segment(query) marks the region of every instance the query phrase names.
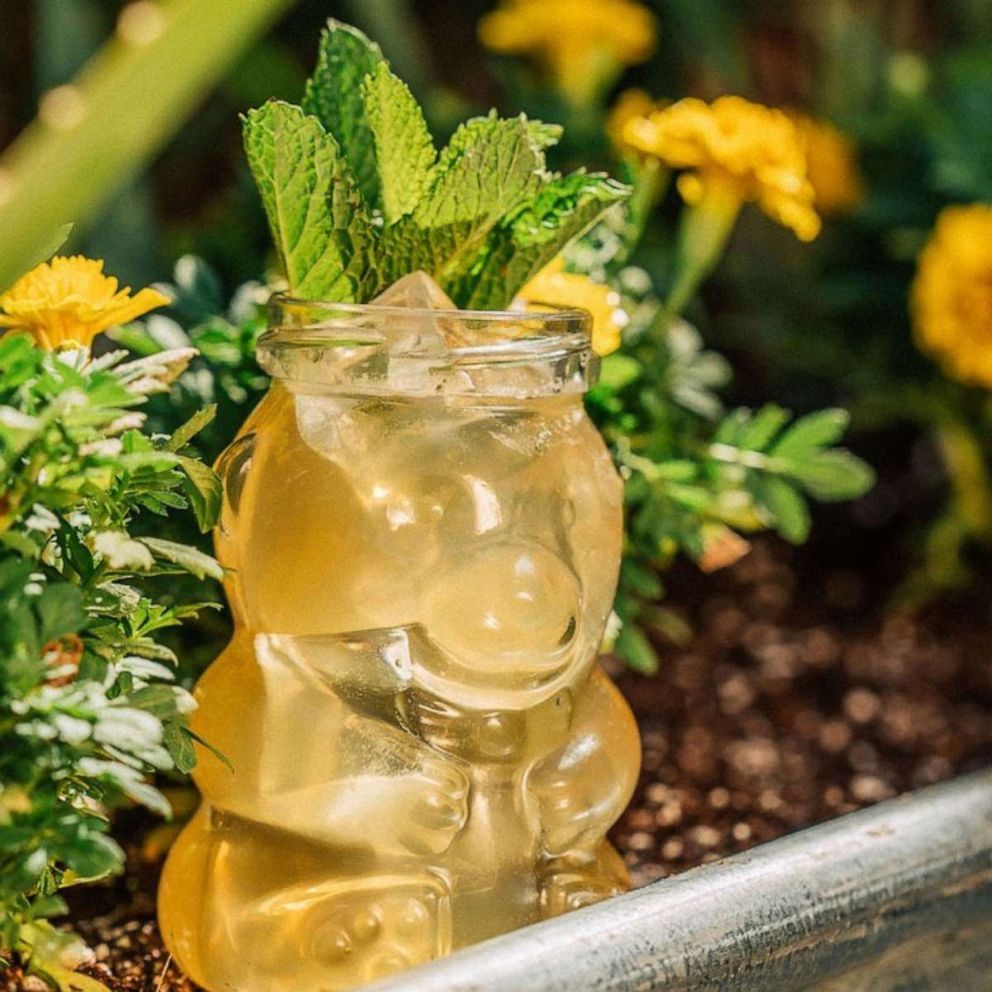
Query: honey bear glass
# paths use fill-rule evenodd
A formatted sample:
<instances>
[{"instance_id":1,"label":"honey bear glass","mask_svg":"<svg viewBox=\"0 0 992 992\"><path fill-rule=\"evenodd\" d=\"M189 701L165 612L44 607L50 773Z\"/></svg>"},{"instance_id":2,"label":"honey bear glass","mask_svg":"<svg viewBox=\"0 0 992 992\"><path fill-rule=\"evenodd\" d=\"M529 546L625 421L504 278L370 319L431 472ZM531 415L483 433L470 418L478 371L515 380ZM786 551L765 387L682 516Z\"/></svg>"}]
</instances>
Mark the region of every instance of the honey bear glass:
<instances>
[{"instance_id":1,"label":"honey bear glass","mask_svg":"<svg viewBox=\"0 0 992 992\"><path fill-rule=\"evenodd\" d=\"M604 836L629 799L639 769L639 741L629 708L595 661L615 590L621 543L621 484L603 442L582 408L592 363L586 313L579 311L478 313L437 308L439 290L419 273L398 283L378 305L339 305L279 299L258 353L274 384L219 463L226 493L216 540L237 629L232 642L199 682L193 728L228 759L231 769L202 750L195 775L204 802L171 851L161 886L160 919L167 946L188 974L212 992L289 992L348 989L506 931L609 896L627 887L624 865Z\"/></svg>"}]
</instances>

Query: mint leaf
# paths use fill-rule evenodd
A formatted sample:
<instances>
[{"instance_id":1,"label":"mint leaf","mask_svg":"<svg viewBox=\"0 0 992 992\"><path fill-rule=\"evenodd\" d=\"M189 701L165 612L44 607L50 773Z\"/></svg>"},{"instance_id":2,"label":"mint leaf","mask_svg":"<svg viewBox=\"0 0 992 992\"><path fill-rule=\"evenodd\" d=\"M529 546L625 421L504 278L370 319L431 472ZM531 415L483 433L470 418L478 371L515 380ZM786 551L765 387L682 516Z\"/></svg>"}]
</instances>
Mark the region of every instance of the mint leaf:
<instances>
[{"instance_id":1,"label":"mint leaf","mask_svg":"<svg viewBox=\"0 0 992 992\"><path fill-rule=\"evenodd\" d=\"M484 255L466 276L453 295L466 301L463 305L477 309L497 309L505 307L524 284L557 255L565 245L583 234L612 205L622 201L628 194L628 189L604 176L577 172L567 176L557 176L540 189L534 198L501 224L490 240Z\"/></svg>"},{"instance_id":2,"label":"mint leaf","mask_svg":"<svg viewBox=\"0 0 992 992\"><path fill-rule=\"evenodd\" d=\"M534 140L535 128L524 116L502 120L492 113L486 117L472 119L459 127L440 156L433 183L427 197L419 205L414 217L424 226L441 227L447 224L470 223L476 233L489 229L503 216L536 194L544 180L548 178L541 145Z\"/></svg>"},{"instance_id":3,"label":"mint leaf","mask_svg":"<svg viewBox=\"0 0 992 992\"><path fill-rule=\"evenodd\" d=\"M330 18L321 37L317 68L307 84L303 100L303 110L319 119L328 133L335 139L369 207L379 206L379 181L372 130L366 117L361 88L362 80L384 62L380 48L357 29Z\"/></svg>"},{"instance_id":4,"label":"mint leaf","mask_svg":"<svg viewBox=\"0 0 992 992\"><path fill-rule=\"evenodd\" d=\"M461 125L438 159L431 185L410 216L385 231L383 241L390 282L412 270L425 269L461 305L458 290L466 271L476 263L491 232L502 219L534 197L547 178L543 154L534 143L529 122L523 117L500 121L494 114Z\"/></svg>"},{"instance_id":5,"label":"mint leaf","mask_svg":"<svg viewBox=\"0 0 992 992\"><path fill-rule=\"evenodd\" d=\"M259 190L291 291L303 297L358 303L369 298L369 288L374 285L373 228L364 200L334 138L325 132L317 118L306 114L298 107L272 100L259 109L248 112L244 122L244 142L249 163Z\"/></svg>"},{"instance_id":6,"label":"mint leaf","mask_svg":"<svg viewBox=\"0 0 992 992\"><path fill-rule=\"evenodd\" d=\"M362 80L361 93L366 117L373 137L381 207L385 221L391 224L413 210L428 186L437 153L421 109L407 86L382 62Z\"/></svg>"}]
</instances>

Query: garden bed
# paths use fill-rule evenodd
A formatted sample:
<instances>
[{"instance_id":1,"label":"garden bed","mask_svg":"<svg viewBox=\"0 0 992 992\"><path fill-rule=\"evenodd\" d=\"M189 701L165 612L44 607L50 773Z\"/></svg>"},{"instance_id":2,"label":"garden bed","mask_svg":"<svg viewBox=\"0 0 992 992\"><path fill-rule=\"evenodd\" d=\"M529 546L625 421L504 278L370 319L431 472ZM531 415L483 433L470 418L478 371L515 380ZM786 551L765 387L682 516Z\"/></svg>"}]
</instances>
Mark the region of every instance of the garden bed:
<instances>
[{"instance_id":1,"label":"garden bed","mask_svg":"<svg viewBox=\"0 0 992 992\"><path fill-rule=\"evenodd\" d=\"M823 574L791 560L796 554L769 540L728 572L700 579L689 568L672 576L673 602L696 632L687 646L666 648L664 672L652 679L617 669L614 673L639 717L644 743L644 770L635 799L613 833L638 886L705 864L860 807L992 764L992 634L983 603L946 602L913 618L886 610L866 611L860 578L843 570ZM168 961L153 923L155 864L134 850L132 875L112 888L80 893L75 924L94 948L98 961L88 970L113 988L130 992L186 992L194 988ZM28 988L9 974L0 990Z\"/></svg>"}]
</instances>

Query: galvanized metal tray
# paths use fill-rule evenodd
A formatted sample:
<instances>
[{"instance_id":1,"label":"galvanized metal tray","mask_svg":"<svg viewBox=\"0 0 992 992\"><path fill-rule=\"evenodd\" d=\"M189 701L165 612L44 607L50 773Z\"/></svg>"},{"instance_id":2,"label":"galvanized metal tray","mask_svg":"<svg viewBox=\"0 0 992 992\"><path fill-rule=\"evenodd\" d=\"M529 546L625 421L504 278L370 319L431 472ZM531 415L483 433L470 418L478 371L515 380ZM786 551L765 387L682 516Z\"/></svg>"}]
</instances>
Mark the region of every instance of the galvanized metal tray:
<instances>
[{"instance_id":1,"label":"galvanized metal tray","mask_svg":"<svg viewBox=\"0 0 992 992\"><path fill-rule=\"evenodd\" d=\"M714 992L986 992L992 991L992 772L988 770L916 792L806 830L600 904L497 938L366 988L370 992Z\"/></svg>"}]
</instances>

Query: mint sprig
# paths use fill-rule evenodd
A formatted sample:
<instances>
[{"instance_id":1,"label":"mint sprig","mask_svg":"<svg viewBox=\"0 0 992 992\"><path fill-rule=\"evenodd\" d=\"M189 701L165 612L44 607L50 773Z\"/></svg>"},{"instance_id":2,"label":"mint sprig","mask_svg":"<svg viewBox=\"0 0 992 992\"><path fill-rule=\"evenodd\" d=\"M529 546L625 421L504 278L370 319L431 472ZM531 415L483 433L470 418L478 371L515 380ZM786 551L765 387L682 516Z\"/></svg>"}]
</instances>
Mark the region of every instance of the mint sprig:
<instances>
[{"instance_id":1,"label":"mint sprig","mask_svg":"<svg viewBox=\"0 0 992 992\"><path fill-rule=\"evenodd\" d=\"M246 150L290 288L302 296L348 301L358 300L374 286L373 260L370 256L372 218L355 179L345 161L335 140L325 131L317 118L305 114L301 108L278 101L273 101L247 114L244 126Z\"/></svg>"},{"instance_id":2,"label":"mint sprig","mask_svg":"<svg viewBox=\"0 0 992 992\"><path fill-rule=\"evenodd\" d=\"M317 68L306 86L302 106L306 113L317 117L339 146L368 204L373 207L379 204L379 189L371 127L366 117L361 86L362 80L384 61L380 48L358 30L331 19L321 37Z\"/></svg>"},{"instance_id":3,"label":"mint sprig","mask_svg":"<svg viewBox=\"0 0 992 992\"><path fill-rule=\"evenodd\" d=\"M494 113L465 122L438 155L421 109L407 86L391 72L378 47L354 28L330 20L321 41L318 65L306 88L302 108L273 100L244 117L245 148L291 290L301 296L365 303L401 277L420 268L428 272L460 307L483 309L506 307L527 280L630 191L606 176L581 172L564 176L548 171L545 153L561 136L561 128L524 118L499 119Z\"/></svg>"},{"instance_id":4,"label":"mint sprig","mask_svg":"<svg viewBox=\"0 0 992 992\"><path fill-rule=\"evenodd\" d=\"M361 96L375 148L374 162L378 180L379 206L387 224L393 223L414 210L428 187L437 153L421 109L407 85L389 71L385 63L381 63L361 82Z\"/></svg>"}]
</instances>

